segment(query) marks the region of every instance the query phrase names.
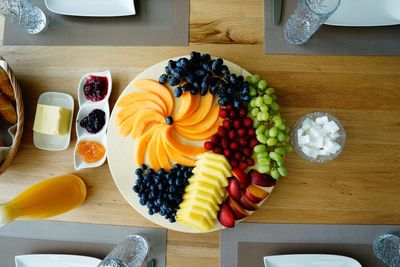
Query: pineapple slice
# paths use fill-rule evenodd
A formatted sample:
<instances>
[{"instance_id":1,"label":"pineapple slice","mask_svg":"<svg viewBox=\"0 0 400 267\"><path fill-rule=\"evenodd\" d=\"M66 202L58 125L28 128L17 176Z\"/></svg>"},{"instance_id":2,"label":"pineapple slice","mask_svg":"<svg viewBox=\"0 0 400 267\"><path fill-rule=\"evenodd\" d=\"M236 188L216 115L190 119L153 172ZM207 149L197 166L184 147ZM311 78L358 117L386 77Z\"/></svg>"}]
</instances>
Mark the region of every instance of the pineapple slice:
<instances>
[{"instance_id":1,"label":"pineapple slice","mask_svg":"<svg viewBox=\"0 0 400 267\"><path fill-rule=\"evenodd\" d=\"M228 176L232 176L231 171L230 173L230 168L222 167L222 165L221 163L217 161L214 161L202 159L196 162L196 166L206 172L211 169L219 170L223 172L225 176L230 177Z\"/></svg>"}]
</instances>

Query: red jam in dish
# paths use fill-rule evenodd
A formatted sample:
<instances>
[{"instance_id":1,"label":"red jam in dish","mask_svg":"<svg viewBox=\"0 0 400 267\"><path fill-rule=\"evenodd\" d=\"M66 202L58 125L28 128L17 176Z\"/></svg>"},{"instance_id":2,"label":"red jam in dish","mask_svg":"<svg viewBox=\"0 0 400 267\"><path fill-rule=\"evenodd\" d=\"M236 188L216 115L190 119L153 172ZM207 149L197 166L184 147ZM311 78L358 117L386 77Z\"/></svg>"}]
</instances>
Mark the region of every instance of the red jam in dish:
<instances>
[{"instance_id":1,"label":"red jam in dish","mask_svg":"<svg viewBox=\"0 0 400 267\"><path fill-rule=\"evenodd\" d=\"M84 93L86 98L87 99L94 102L100 101L104 99L106 97L108 88L108 81L107 77L99 76L90 76L87 80L83 88Z\"/></svg>"}]
</instances>

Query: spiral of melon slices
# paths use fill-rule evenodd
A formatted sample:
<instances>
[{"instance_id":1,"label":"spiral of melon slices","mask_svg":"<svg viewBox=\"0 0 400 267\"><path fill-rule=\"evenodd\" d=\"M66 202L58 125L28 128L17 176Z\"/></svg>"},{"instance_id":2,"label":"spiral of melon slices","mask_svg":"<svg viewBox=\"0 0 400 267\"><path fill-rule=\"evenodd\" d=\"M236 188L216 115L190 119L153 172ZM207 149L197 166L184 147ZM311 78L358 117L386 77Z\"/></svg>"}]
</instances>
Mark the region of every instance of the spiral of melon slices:
<instances>
[{"instance_id":1,"label":"spiral of melon slices","mask_svg":"<svg viewBox=\"0 0 400 267\"><path fill-rule=\"evenodd\" d=\"M164 85L152 80L141 80L133 82L133 86L140 92L132 92L123 97L118 101L117 106L120 109L117 114L117 119L116 123L119 128L120 135L125 137L130 135L133 139L138 139L135 149L135 156L138 167L145 162L147 158L152 168L156 170L162 168L169 170L175 162L187 166L193 166L199 154L206 152L202 146L188 145L184 140L202 141L207 139L216 132L221 120L219 117L219 107L215 98L212 94L208 94L203 97L197 94L193 95L188 92L184 92L182 96L175 101L180 101L178 110L174 113L175 100L170 89ZM172 124L167 121L168 117L172 118Z\"/></svg>"}]
</instances>

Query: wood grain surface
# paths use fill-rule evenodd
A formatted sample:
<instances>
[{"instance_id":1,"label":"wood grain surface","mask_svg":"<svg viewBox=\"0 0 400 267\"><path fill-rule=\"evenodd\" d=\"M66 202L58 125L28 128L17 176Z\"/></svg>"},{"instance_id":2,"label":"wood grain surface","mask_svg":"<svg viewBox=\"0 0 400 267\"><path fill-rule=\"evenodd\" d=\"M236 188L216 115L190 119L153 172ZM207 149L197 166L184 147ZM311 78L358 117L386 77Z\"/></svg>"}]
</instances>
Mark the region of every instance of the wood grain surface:
<instances>
[{"instance_id":1,"label":"wood grain surface","mask_svg":"<svg viewBox=\"0 0 400 267\"><path fill-rule=\"evenodd\" d=\"M248 222L269 223L385 224L400 224L400 57L298 56L266 56L263 51L263 0L240 1L236 0L191 0L190 47L0 47L0 53L9 63L17 75L23 92L25 105L25 130L19 151L7 172L0 176L0 202L10 199L30 185L49 177L66 173L74 172L72 158L76 137L73 129L72 141L68 150L60 152L47 152L34 148L32 138L32 126L37 99L40 94L47 91L67 92L73 95L76 101L76 87L82 74L94 70L110 69L113 75L113 91L111 99L112 105L126 85L139 73L151 65L167 58L186 54L193 50L207 52L233 61L251 72L262 74L276 90L283 114L292 126L300 116L313 111L328 111L341 120L347 132L347 144L342 154L334 161L324 164L316 164L305 161L293 152L286 160L289 176L280 180L276 189L263 207L247 219ZM106 164L99 168L78 172L88 186L88 199L82 207L55 218L52 220L157 227L134 211L118 192ZM219 233L196 235L185 234L168 231L167 266L219 266Z\"/></svg>"}]
</instances>

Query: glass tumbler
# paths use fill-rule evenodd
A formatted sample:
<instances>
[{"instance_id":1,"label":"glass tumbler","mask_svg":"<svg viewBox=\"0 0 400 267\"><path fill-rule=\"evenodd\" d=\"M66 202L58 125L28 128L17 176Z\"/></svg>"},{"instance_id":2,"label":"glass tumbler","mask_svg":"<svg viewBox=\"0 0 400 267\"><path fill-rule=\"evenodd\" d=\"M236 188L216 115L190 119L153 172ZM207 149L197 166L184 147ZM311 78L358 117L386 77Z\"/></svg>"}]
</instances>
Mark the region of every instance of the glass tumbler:
<instances>
[{"instance_id":1,"label":"glass tumbler","mask_svg":"<svg viewBox=\"0 0 400 267\"><path fill-rule=\"evenodd\" d=\"M373 250L375 255L389 267L400 267L400 234L385 234L376 238L373 243Z\"/></svg>"},{"instance_id":2,"label":"glass tumbler","mask_svg":"<svg viewBox=\"0 0 400 267\"><path fill-rule=\"evenodd\" d=\"M97 267L140 267L145 259L149 251L149 247L148 243L145 238L139 235L130 235L123 240L102 260Z\"/></svg>"},{"instance_id":3,"label":"glass tumbler","mask_svg":"<svg viewBox=\"0 0 400 267\"><path fill-rule=\"evenodd\" d=\"M340 0L299 0L296 8L293 13L289 18L285 25L284 30L284 36L287 41L291 44L297 45L304 44L319 28L336 10L340 4Z\"/></svg>"},{"instance_id":4,"label":"glass tumbler","mask_svg":"<svg viewBox=\"0 0 400 267\"><path fill-rule=\"evenodd\" d=\"M38 7L33 4L32 0L0 0L0 14L5 16L7 20L15 24L20 28L26 32L30 34L36 34L42 32L47 26L48 22L46 16L42 10Z\"/></svg>"}]
</instances>

